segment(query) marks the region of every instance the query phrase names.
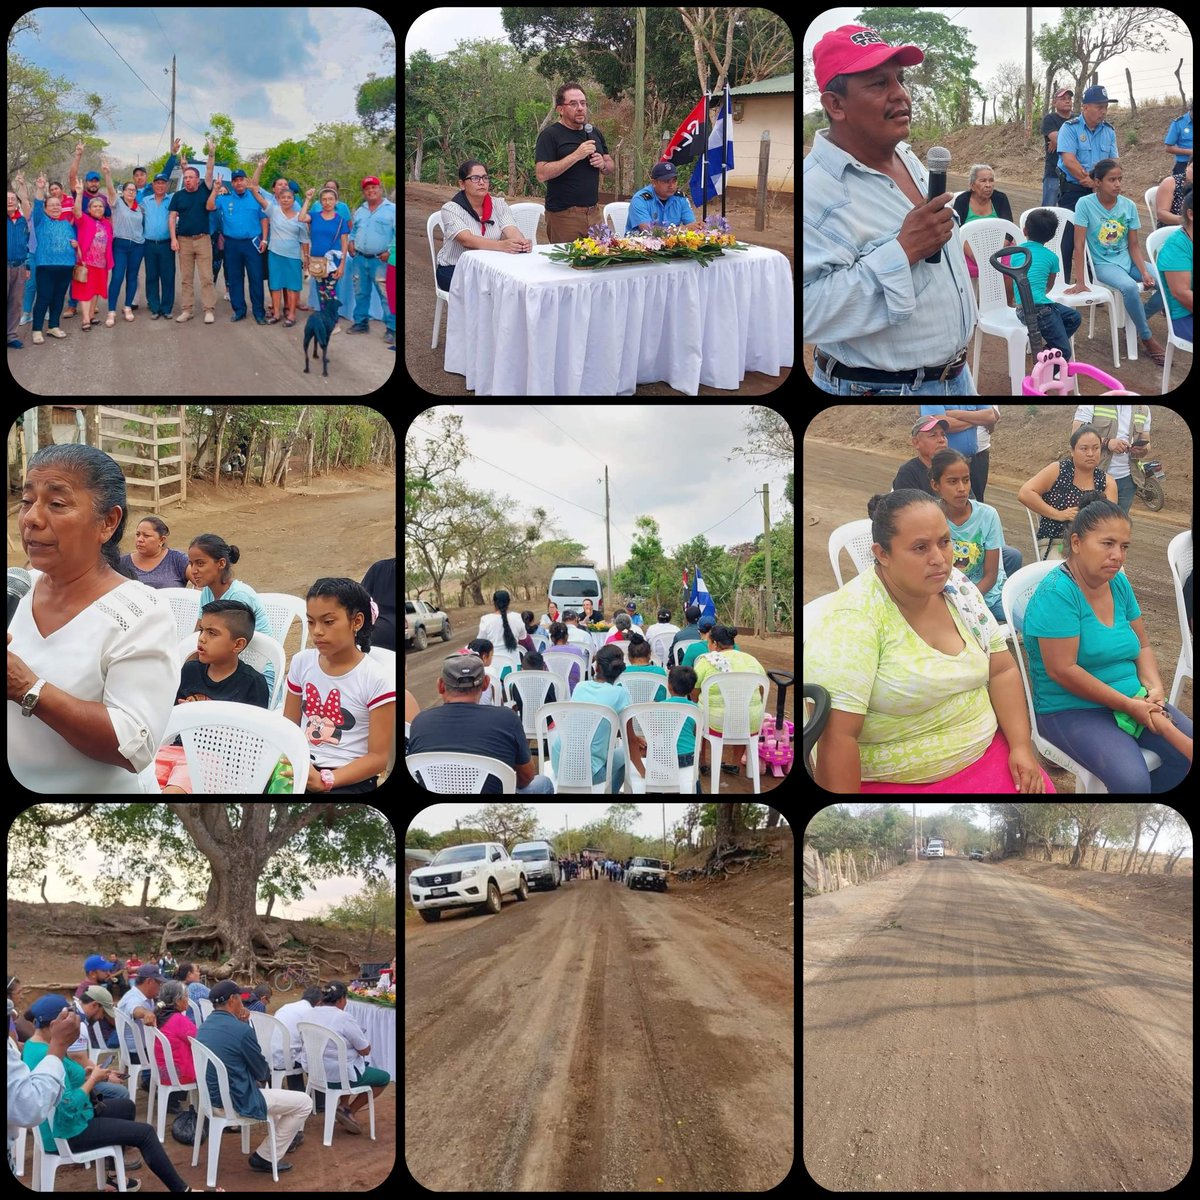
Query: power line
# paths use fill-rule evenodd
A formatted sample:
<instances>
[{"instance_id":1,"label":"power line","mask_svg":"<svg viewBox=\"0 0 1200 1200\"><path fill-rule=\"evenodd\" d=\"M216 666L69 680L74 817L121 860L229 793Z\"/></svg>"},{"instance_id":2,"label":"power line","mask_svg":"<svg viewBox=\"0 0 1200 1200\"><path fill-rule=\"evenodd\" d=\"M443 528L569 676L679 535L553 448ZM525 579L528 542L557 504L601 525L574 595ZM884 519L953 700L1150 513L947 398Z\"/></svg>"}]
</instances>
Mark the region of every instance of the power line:
<instances>
[{"instance_id":1,"label":"power line","mask_svg":"<svg viewBox=\"0 0 1200 1200\"><path fill-rule=\"evenodd\" d=\"M81 7L79 11L106 43L142 84L151 95L169 112L170 108L145 82L120 54L105 35L104 35Z\"/></svg>"},{"instance_id":2,"label":"power line","mask_svg":"<svg viewBox=\"0 0 1200 1200\"><path fill-rule=\"evenodd\" d=\"M752 493L749 499L728 515L706 529L692 536L699 537L720 525L738 512L748 504L754 501L757 497L757 493Z\"/></svg>"}]
</instances>

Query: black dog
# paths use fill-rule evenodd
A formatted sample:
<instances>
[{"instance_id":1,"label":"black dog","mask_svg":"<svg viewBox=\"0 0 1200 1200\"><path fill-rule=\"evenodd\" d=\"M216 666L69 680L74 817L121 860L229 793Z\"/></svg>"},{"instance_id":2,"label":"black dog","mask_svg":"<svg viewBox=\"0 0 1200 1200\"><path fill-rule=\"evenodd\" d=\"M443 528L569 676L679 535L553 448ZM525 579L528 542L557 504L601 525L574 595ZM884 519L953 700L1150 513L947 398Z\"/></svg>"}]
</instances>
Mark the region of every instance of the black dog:
<instances>
[{"instance_id":1,"label":"black dog","mask_svg":"<svg viewBox=\"0 0 1200 1200\"><path fill-rule=\"evenodd\" d=\"M323 376L328 376L328 344L332 331L336 326L340 302L336 298L323 302L320 311L310 314L306 322L303 343L305 362L304 372L309 374L308 345L313 341L313 361L318 357L318 345L322 354L323 366Z\"/></svg>"}]
</instances>

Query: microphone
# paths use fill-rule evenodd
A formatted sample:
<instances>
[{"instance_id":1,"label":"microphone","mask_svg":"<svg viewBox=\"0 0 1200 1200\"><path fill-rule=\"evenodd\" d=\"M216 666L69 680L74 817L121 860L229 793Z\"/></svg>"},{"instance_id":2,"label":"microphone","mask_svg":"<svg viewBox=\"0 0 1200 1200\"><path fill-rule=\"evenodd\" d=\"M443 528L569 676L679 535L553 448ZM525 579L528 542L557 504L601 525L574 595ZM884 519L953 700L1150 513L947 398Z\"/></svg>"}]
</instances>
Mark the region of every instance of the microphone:
<instances>
[{"instance_id":1,"label":"microphone","mask_svg":"<svg viewBox=\"0 0 1200 1200\"><path fill-rule=\"evenodd\" d=\"M585 122L583 129L585 133L585 140L591 139L595 127L589 122Z\"/></svg>"},{"instance_id":2,"label":"microphone","mask_svg":"<svg viewBox=\"0 0 1200 1200\"><path fill-rule=\"evenodd\" d=\"M929 150L927 157L928 185L927 200L932 200L946 191L947 169L951 160L951 153L945 147L935 146ZM926 259L927 263L935 264L941 262L941 250L939 249Z\"/></svg>"},{"instance_id":3,"label":"microphone","mask_svg":"<svg viewBox=\"0 0 1200 1200\"><path fill-rule=\"evenodd\" d=\"M7 624L10 626L20 601L30 590L32 586L32 578L28 571L22 568L9 568L7 572L8 614Z\"/></svg>"}]
</instances>

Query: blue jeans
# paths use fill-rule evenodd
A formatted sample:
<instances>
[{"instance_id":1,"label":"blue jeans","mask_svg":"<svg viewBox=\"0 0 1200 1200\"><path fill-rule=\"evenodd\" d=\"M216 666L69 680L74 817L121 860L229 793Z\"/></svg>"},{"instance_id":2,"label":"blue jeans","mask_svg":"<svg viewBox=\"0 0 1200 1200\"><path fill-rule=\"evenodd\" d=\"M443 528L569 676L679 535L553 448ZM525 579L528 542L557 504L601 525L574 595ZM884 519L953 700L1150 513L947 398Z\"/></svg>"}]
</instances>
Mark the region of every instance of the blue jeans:
<instances>
[{"instance_id":1,"label":"blue jeans","mask_svg":"<svg viewBox=\"0 0 1200 1200\"><path fill-rule=\"evenodd\" d=\"M1127 312L1142 340L1149 339L1152 335L1146 318L1161 310L1164 304L1161 293L1157 288L1151 292L1149 301L1144 305L1137 288L1142 278L1132 264L1127 268L1108 263L1094 263L1095 275L1100 282L1120 292Z\"/></svg>"},{"instance_id":2,"label":"blue jeans","mask_svg":"<svg viewBox=\"0 0 1200 1200\"><path fill-rule=\"evenodd\" d=\"M145 252L145 244L121 238L113 238L114 267L109 281L108 294L108 307L111 312L117 305L122 281L125 280L125 304L131 307L136 296L139 272Z\"/></svg>"},{"instance_id":3,"label":"blue jeans","mask_svg":"<svg viewBox=\"0 0 1200 1200\"><path fill-rule=\"evenodd\" d=\"M386 264L377 258L359 253L349 260L355 298L354 323L365 326L369 324L370 292L372 288L378 291L382 302L385 328L395 333L395 314L389 311L386 293Z\"/></svg>"},{"instance_id":4,"label":"blue jeans","mask_svg":"<svg viewBox=\"0 0 1200 1200\"><path fill-rule=\"evenodd\" d=\"M1108 709L1077 709L1057 714L1036 714L1041 735L1099 778L1111 793L1156 794L1168 792L1180 783L1190 771L1191 763L1161 736L1146 728L1136 740L1117 725L1112 711ZM1177 727L1189 737L1193 734L1192 721L1168 703L1166 708ZM1161 758L1163 764L1152 772L1147 769L1140 749L1151 750Z\"/></svg>"},{"instance_id":5,"label":"blue jeans","mask_svg":"<svg viewBox=\"0 0 1200 1200\"><path fill-rule=\"evenodd\" d=\"M1042 203L1042 207L1053 207L1057 205L1059 190L1059 181L1056 174L1052 176L1043 176Z\"/></svg>"},{"instance_id":6,"label":"blue jeans","mask_svg":"<svg viewBox=\"0 0 1200 1200\"><path fill-rule=\"evenodd\" d=\"M553 782L548 776L537 774L529 785L523 788L518 786L516 794L526 795L535 794L554 794L555 790Z\"/></svg>"},{"instance_id":7,"label":"blue jeans","mask_svg":"<svg viewBox=\"0 0 1200 1200\"><path fill-rule=\"evenodd\" d=\"M978 395L973 383L969 366L965 366L955 378L944 381L928 380L914 387L907 384L870 382L860 382L828 377L814 362L812 378L818 388L827 393L848 396L898 396L921 395L973 396Z\"/></svg>"},{"instance_id":8,"label":"blue jeans","mask_svg":"<svg viewBox=\"0 0 1200 1200\"><path fill-rule=\"evenodd\" d=\"M125 1086L108 1082L99 1082L93 1085L92 1094L108 1100L129 1100L129 1091Z\"/></svg>"},{"instance_id":9,"label":"blue jeans","mask_svg":"<svg viewBox=\"0 0 1200 1200\"><path fill-rule=\"evenodd\" d=\"M1071 307L1055 302L1050 302L1043 304L1036 304L1034 308L1038 329L1048 348L1057 348L1067 360L1072 358L1070 339L1079 328L1081 321L1079 313ZM1022 306L1018 303L1015 310L1019 320L1028 326Z\"/></svg>"},{"instance_id":10,"label":"blue jeans","mask_svg":"<svg viewBox=\"0 0 1200 1200\"><path fill-rule=\"evenodd\" d=\"M1126 476L1116 480L1118 496L1117 501L1118 505L1125 514L1129 513L1136 491L1132 476Z\"/></svg>"}]
</instances>

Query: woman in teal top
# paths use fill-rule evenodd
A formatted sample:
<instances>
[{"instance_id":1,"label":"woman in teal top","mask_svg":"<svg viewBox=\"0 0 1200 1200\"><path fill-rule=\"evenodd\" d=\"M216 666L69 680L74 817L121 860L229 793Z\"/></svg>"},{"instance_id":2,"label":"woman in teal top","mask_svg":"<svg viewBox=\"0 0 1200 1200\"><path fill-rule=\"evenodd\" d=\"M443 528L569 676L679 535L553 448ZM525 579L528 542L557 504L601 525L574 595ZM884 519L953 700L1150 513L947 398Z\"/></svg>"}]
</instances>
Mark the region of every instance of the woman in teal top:
<instances>
[{"instance_id":1,"label":"woman in teal top","mask_svg":"<svg viewBox=\"0 0 1200 1200\"><path fill-rule=\"evenodd\" d=\"M1130 542L1131 524L1123 510L1097 492L1084 493L1064 544L1069 557L1045 577L1028 602L1023 623L1025 646L1029 657L1035 713L1040 734L1097 777L1111 793L1160 793L1175 787L1188 773L1191 762L1156 731L1168 719L1191 738L1192 721L1166 702L1157 663L1145 630L1141 613L1128 579L1120 572ZM1150 772L1140 752L1145 749L1158 753L1163 765Z\"/></svg>"},{"instance_id":2,"label":"woman in teal top","mask_svg":"<svg viewBox=\"0 0 1200 1200\"><path fill-rule=\"evenodd\" d=\"M185 1192L193 1190L176 1171L151 1124L134 1121L135 1106L132 1100L107 1098L94 1104L92 1094L95 1084L102 1081L120 1082L115 1073L101 1068L89 1060L87 1071L67 1056L63 1061L67 1084L53 1114L53 1131L49 1121L43 1122L38 1131L44 1150L57 1154L54 1138L63 1138L73 1151L87 1151L110 1145L137 1147L150 1169L171 1192ZM69 1005L61 996L47 995L38 1000L26 1014L35 1026L35 1033L23 1046L22 1059L32 1069L44 1058L49 1049L49 1025ZM126 1176L126 1191L140 1190L140 1181ZM113 1189L117 1187L117 1175L111 1170L106 1178ZM142 1165L136 1158L125 1165L131 1169Z\"/></svg>"}]
</instances>

